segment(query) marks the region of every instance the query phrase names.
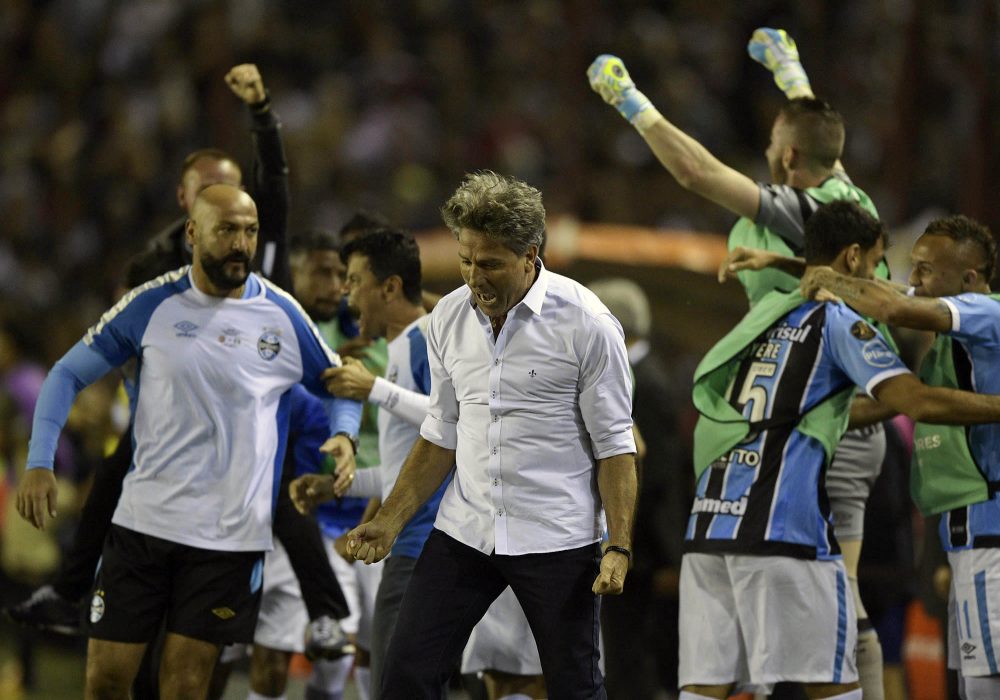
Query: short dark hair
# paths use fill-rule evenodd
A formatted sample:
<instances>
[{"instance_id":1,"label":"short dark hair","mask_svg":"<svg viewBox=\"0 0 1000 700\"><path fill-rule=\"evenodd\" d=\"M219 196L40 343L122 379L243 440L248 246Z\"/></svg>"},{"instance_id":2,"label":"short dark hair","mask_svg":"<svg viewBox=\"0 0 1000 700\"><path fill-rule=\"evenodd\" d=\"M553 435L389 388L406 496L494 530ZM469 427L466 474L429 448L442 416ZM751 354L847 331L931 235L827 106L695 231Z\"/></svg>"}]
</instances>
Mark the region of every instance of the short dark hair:
<instances>
[{"instance_id":1,"label":"short dark hair","mask_svg":"<svg viewBox=\"0 0 1000 700\"><path fill-rule=\"evenodd\" d=\"M340 227L339 232L342 237L355 232L359 232L365 234L377 229L388 228L390 225L388 219L379 213L363 209L359 209Z\"/></svg>"},{"instance_id":2,"label":"short dark hair","mask_svg":"<svg viewBox=\"0 0 1000 700\"><path fill-rule=\"evenodd\" d=\"M937 235L947 237L959 244L968 242L978 248L982 262L982 272L988 282L992 279L996 271L998 248L997 243L989 228L973 219L963 215L954 215L933 220L925 227L924 235Z\"/></svg>"},{"instance_id":3,"label":"short dark hair","mask_svg":"<svg viewBox=\"0 0 1000 700\"><path fill-rule=\"evenodd\" d=\"M845 126L843 117L826 101L813 97L801 97L787 101L781 109L780 114L788 125L793 128L795 136L794 141L797 148L809 164L815 165L828 170L833 169L837 161L842 155L845 137Z\"/></svg>"},{"instance_id":4,"label":"short dark hair","mask_svg":"<svg viewBox=\"0 0 1000 700\"><path fill-rule=\"evenodd\" d=\"M337 233L323 229L313 229L292 235L289 241L289 256L319 251L331 251L339 254L342 246L340 237Z\"/></svg>"},{"instance_id":5,"label":"short dark hair","mask_svg":"<svg viewBox=\"0 0 1000 700\"><path fill-rule=\"evenodd\" d=\"M342 261L346 264L352 254L357 253L366 257L371 271L378 281L382 282L391 276L401 277L403 295L411 303L419 305L422 301L422 287L420 253L417 243L409 233L398 229L383 227L372 231L347 243L340 252Z\"/></svg>"},{"instance_id":6,"label":"short dark hair","mask_svg":"<svg viewBox=\"0 0 1000 700\"><path fill-rule=\"evenodd\" d=\"M216 148L204 148L192 152L187 155L182 164L181 173L181 179L192 168L197 161L204 158L208 158L219 161L229 161L238 166L237 162L232 156L222 149Z\"/></svg>"},{"instance_id":7,"label":"short dark hair","mask_svg":"<svg viewBox=\"0 0 1000 700\"><path fill-rule=\"evenodd\" d=\"M138 253L130 258L126 265L124 276L124 284L128 289L133 289L175 269L179 266L176 251L160 248L152 247Z\"/></svg>"},{"instance_id":8,"label":"short dark hair","mask_svg":"<svg viewBox=\"0 0 1000 700\"><path fill-rule=\"evenodd\" d=\"M865 251L869 250L881 240L885 240L885 229L882 223L856 203L849 200L836 200L818 208L806 221L804 235L805 241L804 250L806 265L828 265L846 248L856 243Z\"/></svg>"}]
</instances>

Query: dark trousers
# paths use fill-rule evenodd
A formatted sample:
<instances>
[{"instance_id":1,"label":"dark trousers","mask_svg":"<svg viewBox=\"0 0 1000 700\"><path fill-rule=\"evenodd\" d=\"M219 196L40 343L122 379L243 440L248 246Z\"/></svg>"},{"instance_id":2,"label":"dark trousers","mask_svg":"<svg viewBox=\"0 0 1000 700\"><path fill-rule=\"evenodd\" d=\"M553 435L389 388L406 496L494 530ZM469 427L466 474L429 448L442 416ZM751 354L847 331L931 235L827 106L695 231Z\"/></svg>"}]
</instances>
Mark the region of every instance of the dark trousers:
<instances>
[{"instance_id":1,"label":"dark trousers","mask_svg":"<svg viewBox=\"0 0 1000 700\"><path fill-rule=\"evenodd\" d=\"M122 490L122 483L132 463L132 434L130 428L122 437L115 452L97 468L92 488L84 505L72 545L65 554L62 568L53 585L57 593L69 600L76 601L89 593L108 530ZM273 523L273 533L284 545L293 569L299 581L302 595L311 620L324 615L340 619L349 616L349 608L326 554L318 525L312 517L299 514L290 500L288 485L295 475L286 467L280 483Z\"/></svg>"},{"instance_id":2,"label":"dark trousers","mask_svg":"<svg viewBox=\"0 0 1000 700\"><path fill-rule=\"evenodd\" d=\"M433 700L446 698L446 683L458 663L472 630L506 586L510 586L521 604L537 644L550 700L606 700L603 681L598 665L598 648L600 599L590 591L599 569L599 547L596 543L581 548L549 553L514 556L486 555L434 529L428 539L419 558L402 601L395 632L389 646L382 681L381 700Z\"/></svg>"}]
</instances>

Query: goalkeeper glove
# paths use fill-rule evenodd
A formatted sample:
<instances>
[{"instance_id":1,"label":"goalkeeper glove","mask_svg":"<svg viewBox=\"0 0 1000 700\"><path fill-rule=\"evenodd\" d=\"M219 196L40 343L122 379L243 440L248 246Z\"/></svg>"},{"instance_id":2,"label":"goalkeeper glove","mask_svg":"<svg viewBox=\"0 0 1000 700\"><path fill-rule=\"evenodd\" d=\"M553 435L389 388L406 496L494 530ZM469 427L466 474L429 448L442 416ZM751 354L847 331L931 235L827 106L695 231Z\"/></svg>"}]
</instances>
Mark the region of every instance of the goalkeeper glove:
<instances>
[{"instance_id":1,"label":"goalkeeper glove","mask_svg":"<svg viewBox=\"0 0 1000 700\"><path fill-rule=\"evenodd\" d=\"M592 89L600 95L605 102L616 108L623 117L641 131L661 116L645 95L637 89L621 59L610 54L602 54L596 58L587 71L588 80Z\"/></svg>"},{"instance_id":2,"label":"goalkeeper glove","mask_svg":"<svg viewBox=\"0 0 1000 700\"><path fill-rule=\"evenodd\" d=\"M764 27L754 31L747 47L749 56L772 72L776 84L789 99L801 97L812 97L813 93L808 78L801 64L796 43L784 30Z\"/></svg>"}]
</instances>

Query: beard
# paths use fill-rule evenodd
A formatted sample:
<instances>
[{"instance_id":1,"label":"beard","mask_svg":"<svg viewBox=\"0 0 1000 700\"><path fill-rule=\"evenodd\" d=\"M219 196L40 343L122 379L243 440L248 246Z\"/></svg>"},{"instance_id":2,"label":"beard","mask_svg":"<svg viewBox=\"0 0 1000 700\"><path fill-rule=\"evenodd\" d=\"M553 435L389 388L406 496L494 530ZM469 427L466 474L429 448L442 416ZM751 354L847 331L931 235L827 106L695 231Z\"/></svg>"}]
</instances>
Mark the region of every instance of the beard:
<instances>
[{"instance_id":1,"label":"beard","mask_svg":"<svg viewBox=\"0 0 1000 700\"><path fill-rule=\"evenodd\" d=\"M217 258L204 252L199 256L202 268L211 283L220 289L230 291L238 288L245 283L250 271L250 258L242 253L233 253L223 258ZM242 263L243 267L241 272L234 274L227 272L225 266L229 263Z\"/></svg>"}]
</instances>

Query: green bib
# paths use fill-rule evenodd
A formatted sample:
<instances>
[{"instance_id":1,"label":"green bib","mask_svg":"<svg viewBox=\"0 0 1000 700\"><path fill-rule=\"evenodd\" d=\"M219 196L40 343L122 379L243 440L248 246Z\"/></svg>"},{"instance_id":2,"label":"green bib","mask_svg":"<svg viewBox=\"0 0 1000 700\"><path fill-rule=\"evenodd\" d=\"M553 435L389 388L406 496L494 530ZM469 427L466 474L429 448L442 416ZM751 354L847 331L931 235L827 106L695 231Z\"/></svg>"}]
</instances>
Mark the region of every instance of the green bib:
<instances>
[{"instance_id":1,"label":"green bib","mask_svg":"<svg viewBox=\"0 0 1000 700\"><path fill-rule=\"evenodd\" d=\"M796 255L783 238L769 229L744 217L739 219L730 232L728 246L730 250L739 246L767 250L791 257ZM761 271L745 271L738 273L738 278L746 291L751 307L768 293L775 290L789 292L798 288L799 279L777 269L769 268ZM878 219L878 212L866 193L847 181L832 175L817 187L809 188L803 191L813 199L823 204L836 200L849 200L855 202ZM888 279L888 266L882 261L876 271L876 277Z\"/></svg>"},{"instance_id":2,"label":"green bib","mask_svg":"<svg viewBox=\"0 0 1000 700\"><path fill-rule=\"evenodd\" d=\"M911 494L913 500L924 515L936 514L989 499L989 485L971 453L966 427L916 423L914 435L914 448L911 472ZM938 335L922 364L919 376L926 385L960 389L954 363L954 347L957 342L950 335ZM1000 295L989 295L999 301Z\"/></svg>"},{"instance_id":3,"label":"green bib","mask_svg":"<svg viewBox=\"0 0 1000 700\"><path fill-rule=\"evenodd\" d=\"M715 461L726 454L750 434L751 424L729 401L731 387L743 359L751 349L753 342L766 330L805 301L796 288L792 293L784 294L776 291L762 297L739 323L709 351L699 364L695 372L692 400L700 415L694 432L694 464L696 479ZM823 445L828 462L847 427L851 401L856 388L849 387L819 403L800 418L796 430L819 441Z\"/></svg>"},{"instance_id":4,"label":"green bib","mask_svg":"<svg viewBox=\"0 0 1000 700\"><path fill-rule=\"evenodd\" d=\"M356 459L357 468L368 468L380 464L378 449L377 405L368 402L364 402L358 448ZM388 361L387 342L383 337L374 341L363 351L362 364L376 376L384 376ZM337 319L328 322L317 324L320 334L330 347L335 350L349 339L340 330ZM333 464L328 464L329 469L333 468Z\"/></svg>"}]
</instances>

